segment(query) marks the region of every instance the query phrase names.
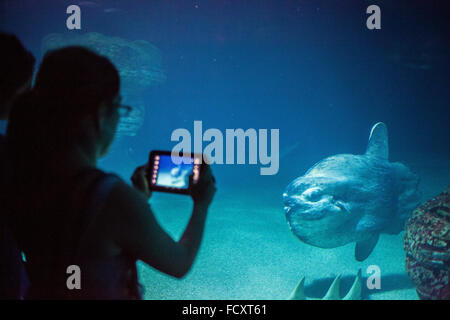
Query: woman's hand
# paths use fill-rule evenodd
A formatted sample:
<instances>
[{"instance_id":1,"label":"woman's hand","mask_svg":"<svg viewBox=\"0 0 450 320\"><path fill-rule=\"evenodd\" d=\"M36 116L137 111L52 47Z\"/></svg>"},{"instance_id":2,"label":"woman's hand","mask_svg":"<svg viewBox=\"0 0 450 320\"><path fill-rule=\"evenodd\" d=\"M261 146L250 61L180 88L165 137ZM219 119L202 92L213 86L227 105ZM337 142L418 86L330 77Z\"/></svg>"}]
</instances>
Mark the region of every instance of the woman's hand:
<instances>
[{"instance_id":1,"label":"woman's hand","mask_svg":"<svg viewBox=\"0 0 450 320\"><path fill-rule=\"evenodd\" d=\"M202 206L206 208L209 206L212 201L216 191L217 190L214 177L211 170L209 165L207 165L202 168L199 179L197 183L193 183L192 178L193 178L192 173L189 178L190 188L190 193L193 200L196 205Z\"/></svg>"},{"instance_id":2,"label":"woman's hand","mask_svg":"<svg viewBox=\"0 0 450 320\"><path fill-rule=\"evenodd\" d=\"M152 194L152 193L149 188L148 181L146 176L148 167L148 164L146 164L136 168L131 178L132 183L134 187L144 193L144 194L147 198L147 200L149 200Z\"/></svg>"}]
</instances>

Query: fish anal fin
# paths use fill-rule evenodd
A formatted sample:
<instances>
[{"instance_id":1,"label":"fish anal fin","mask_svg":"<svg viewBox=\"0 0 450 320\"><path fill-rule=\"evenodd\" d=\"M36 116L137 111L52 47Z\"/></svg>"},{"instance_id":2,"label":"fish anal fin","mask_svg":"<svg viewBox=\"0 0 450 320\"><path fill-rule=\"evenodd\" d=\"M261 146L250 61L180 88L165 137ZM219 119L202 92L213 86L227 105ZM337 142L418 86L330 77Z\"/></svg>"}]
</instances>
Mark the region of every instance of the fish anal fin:
<instances>
[{"instance_id":1,"label":"fish anal fin","mask_svg":"<svg viewBox=\"0 0 450 320\"><path fill-rule=\"evenodd\" d=\"M379 238L379 234L377 233L378 234L374 234L368 238L368 239L357 242L355 248L355 259L360 262L365 260L371 253L375 247L377 243Z\"/></svg>"}]
</instances>

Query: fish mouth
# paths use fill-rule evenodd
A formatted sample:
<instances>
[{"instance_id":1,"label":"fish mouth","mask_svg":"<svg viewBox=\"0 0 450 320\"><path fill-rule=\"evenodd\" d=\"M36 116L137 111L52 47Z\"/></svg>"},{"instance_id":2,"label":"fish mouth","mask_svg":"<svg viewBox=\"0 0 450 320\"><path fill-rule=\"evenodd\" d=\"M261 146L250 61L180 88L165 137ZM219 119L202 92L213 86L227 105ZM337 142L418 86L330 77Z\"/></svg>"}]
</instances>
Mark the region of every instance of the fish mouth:
<instances>
[{"instance_id":1,"label":"fish mouth","mask_svg":"<svg viewBox=\"0 0 450 320\"><path fill-rule=\"evenodd\" d=\"M284 212L288 217L293 215L297 218L304 220L317 220L322 219L328 216L331 216L342 213L348 213L348 212L344 205L339 201L337 202L331 202L316 204L308 202L304 203L299 203L292 205L285 204L284 208Z\"/></svg>"},{"instance_id":2,"label":"fish mouth","mask_svg":"<svg viewBox=\"0 0 450 320\"><path fill-rule=\"evenodd\" d=\"M328 213L324 210L314 210L314 208L305 209L299 207L295 208L287 206L284 207L284 213L288 216L292 216L294 213L296 217L301 219L304 220L318 220L324 218L327 214Z\"/></svg>"},{"instance_id":3,"label":"fish mouth","mask_svg":"<svg viewBox=\"0 0 450 320\"><path fill-rule=\"evenodd\" d=\"M345 207L345 203L329 194L323 194L322 190L318 187L311 187L299 194L295 194L283 193L284 212L287 217L295 216L295 219L308 220L317 220L325 218L329 216L331 217L337 214L348 212Z\"/></svg>"}]
</instances>

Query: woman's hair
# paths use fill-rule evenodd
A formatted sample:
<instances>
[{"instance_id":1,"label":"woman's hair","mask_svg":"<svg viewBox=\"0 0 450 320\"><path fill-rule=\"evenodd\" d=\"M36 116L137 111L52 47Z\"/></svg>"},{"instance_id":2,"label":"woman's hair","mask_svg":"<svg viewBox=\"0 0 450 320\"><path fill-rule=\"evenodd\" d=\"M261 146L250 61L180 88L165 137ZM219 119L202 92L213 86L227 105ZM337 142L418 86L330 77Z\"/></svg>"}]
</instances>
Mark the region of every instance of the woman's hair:
<instances>
[{"instance_id":1,"label":"woman's hair","mask_svg":"<svg viewBox=\"0 0 450 320\"><path fill-rule=\"evenodd\" d=\"M24 48L24 47L17 37L11 34L0 32L0 103L2 105L8 101L16 94L17 90L21 87L32 77L35 60L32 54Z\"/></svg>"},{"instance_id":2,"label":"woman's hair","mask_svg":"<svg viewBox=\"0 0 450 320\"><path fill-rule=\"evenodd\" d=\"M58 112L62 111L62 114L78 116L96 111L102 101L112 100L119 92L119 75L116 69L108 59L82 47L68 47L57 50L51 51L45 55L36 77L35 84L33 90L40 101L52 112Z\"/></svg>"},{"instance_id":3,"label":"woman's hair","mask_svg":"<svg viewBox=\"0 0 450 320\"><path fill-rule=\"evenodd\" d=\"M20 170L21 165L32 165L30 159L42 165L51 158L57 162L57 156L75 145L84 143L89 137L83 129L82 125L86 117L91 116L96 117L102 102L106 102L106 106L112 111L114 107L112 101L119 92L120 83L118 71L108 59L82 47L73 46L55 50L47 53L42 62L36 77L34 87L17 99L11 111L7 131L8 143L13 166Z\"/></svg>"},{"instance_id":4,"label":"woman's hair","mask_svg":"<svg viewBox=\"0 0 450 320\"><path fill-rule=\"evenodd\" d=\"M61 221L60 214L65 213L63 204L71 190L62 190L60 182L64 182L74 174L63 165L71 149L75 146L85 147L95 135L86 133L86 120L89 116L97 117L103 101L111 113L116 107L112 101L119 92L119 75L116 69L108 59L81 47L68 47L49 52L44 58L37 74L34 87L16 99L11 111L7 130L8 162L8 190L5 191L6 203L14 232L21 235L20 239L27 239L29 245L33 245L33 236L28 240L27 235L34 235L42 230L52 230L49 224L56 228ZM45 233L42 237L49 237ZM93 145L98 141L92 141Z\"/></svg>"}]
</instances>

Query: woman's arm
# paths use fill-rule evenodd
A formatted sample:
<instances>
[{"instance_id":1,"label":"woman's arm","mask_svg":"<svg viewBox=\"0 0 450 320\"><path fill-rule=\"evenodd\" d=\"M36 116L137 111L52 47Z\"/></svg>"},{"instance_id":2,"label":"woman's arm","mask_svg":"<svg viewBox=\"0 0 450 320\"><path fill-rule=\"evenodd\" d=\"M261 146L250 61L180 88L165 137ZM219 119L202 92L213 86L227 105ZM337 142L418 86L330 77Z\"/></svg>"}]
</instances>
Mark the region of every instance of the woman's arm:
<instances>
[{"instance_id":1,"label":"woman's arm","mask_svg":"<svg viewBox=\"0 0 450 320\"><path fill-rule=\"evenodd\" d=\"M194 203L192 215L186 228L180 240L176 242L161 228L148 204L146 194L129 186L123 182L119 183L111 192L107 200L105 210L111 218L110 225L112 239L122 250L141 260L160 271L178 278L182 277L190 270L199 248L201 242L206 219L207 211L216 190L213 176L209 168L203 172L199 181L192 189L192 196Z\"/></svg>"}]
</instances>

